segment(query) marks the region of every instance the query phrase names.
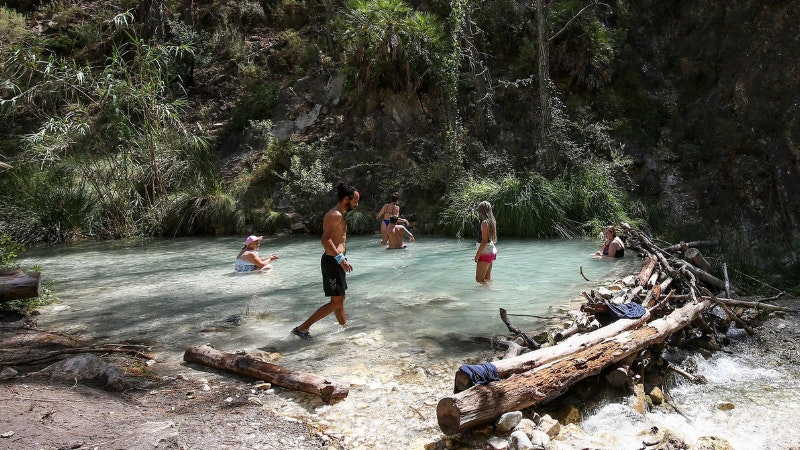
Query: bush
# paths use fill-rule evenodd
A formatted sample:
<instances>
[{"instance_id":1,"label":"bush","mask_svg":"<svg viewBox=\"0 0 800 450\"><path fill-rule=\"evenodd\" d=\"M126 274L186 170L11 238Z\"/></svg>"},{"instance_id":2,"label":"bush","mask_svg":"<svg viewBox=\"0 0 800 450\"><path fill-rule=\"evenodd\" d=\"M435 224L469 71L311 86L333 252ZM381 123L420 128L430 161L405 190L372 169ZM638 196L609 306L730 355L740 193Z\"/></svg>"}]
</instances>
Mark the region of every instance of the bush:
<instances>
[{"instance_id":1,"label":"bush","mask_svg":"<svg viewBox=\"0 0 800 450\"><path fill-rule=\"evenodd\" d=\"M442 22L436 16L412 10L403 0L349 0L343 13L339 15L335 24L335 36L344 49L348 72L353 76L356 89L364 87L415 91L425 83L447 82L448 45Z\"/></svg>"},{"instance_id":2,"label":"bush","mask_svg":"<svg viewBox=\"0 0 800 450\"><path fill-rule=\"evenodd\" d=\"M509 176L497 182L484 179L466 179L449 195L440 222L446 231L459 237L474 236L474 227L479 220L475 209L480 201L489 201L492 205L500 236L531 237L575 237L581 235L593 235L604 225L618 223L622 221L631 221L626 211L634 207L623 193L605 173L590 173L581 170L568 173L551 182L535 172L521 177Z\"/></svg>"}]
</instances>

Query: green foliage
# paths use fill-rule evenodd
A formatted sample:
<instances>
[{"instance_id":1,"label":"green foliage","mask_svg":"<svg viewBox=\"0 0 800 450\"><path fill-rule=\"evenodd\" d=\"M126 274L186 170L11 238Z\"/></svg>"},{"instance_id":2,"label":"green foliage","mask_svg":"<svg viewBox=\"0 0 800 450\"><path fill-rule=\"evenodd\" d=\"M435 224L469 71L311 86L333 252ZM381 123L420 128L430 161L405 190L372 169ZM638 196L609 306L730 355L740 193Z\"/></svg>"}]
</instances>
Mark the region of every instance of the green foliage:
<instances>
[{"instance_id":1,"label":"green foliage","mask_svg":"<svg viewBox=\"0 0 800 450\"><path fill-rule=\"evenodd\" d=\"M441 216L441 222L447 231L460 237L472 236L478 220L476 209L478 203L485 200L492 204L497 223L498 236L544 237L558 235L562 232L559 227L564 221L565 217L560 202L560 194L555 185L539 175L534 173L522 178L510 176L499 181L466 179L448 196L447 204Z\"/></svg>"},{"instance_id":2,"label":"green foliage","mask_svg":"<svg viewBox=\"0 0 800 450\"><path fill-rule=\"evenodd\" d=\"M260 215L255 218L256 228L268 234L274 234L282 231L288 229L291 224L291 221L288 215L282 212L274 211L267 211L266 214Z\"/></svg>"},{"instance_id":3,"label":"green foliage","mask_svg":"<svg viewBox=\"0 0 800 450\"><path fill-rule=\"evenodd\" d=\"M14 239L9 235L4 233L0 233L0 271L6 270L10 270L18 268L17 259L20 254L24 251L24 246L14 241Z\"/></svg>"},{"instance_id":4,"label":"green foliage","mask_svg":"<svg viewBox=\"0 0 800 450\"><path fill-rule=\"evenodd\" d=\"M2 55L5 60L5 53L24 47L29 47L38 41L36 34L31 30L26 27L25 17L13 10L9 9L4 6L0 6L0 30L4 30L0 35L0 47Z\"/></svg>"},{"instance_id":5,"label":"green foliage","mask_svg":"<svg viewBox=\"0 0 800 450\"><path fill-rule=\"evenodd\" d=\"M345 214L345 218L347 225L348 234L358 235L371 234L375 229L375 220L374 215L370 212L366 212L358 210L354 210Z\"/></svg>"},{"instance_id":6,"label":"green foliage","mask_svg":"<svg viewBox=\"0 0 800 450\"><path fill-rule=\"evenodd\" d=\"M320 49L318 45L293 29L281 31L279 35L281 43L278 50L274 52L273 57L270 61L274 69L290 70L297 75L301 75L314 67L319 63L320 55Z\"/></svg>"},{"instance_id":7,"label":"green foliage","mask_svg":"<svg viewBox=\"0 0 800 450\"><path fill-rule=\"evenodd\" d=\"M331 188L331 183L325 176L331 172L332 159L322 143L311 144L299 143L294 145L290 152L292 156L289 170L283 173L284 182L278 193L280 199L275 199L276 203L288 205L293 210L306 217L317 217L321 211L325 211L327 207L327 196Z\"/></svg>"},{"instance_id":8,"label":"green foliage","mask_svg":"<svg viewBox=\"0 0 800 450\"><path fill-rule=\"evenodd\" d=\"M461 237L471 236L474 232L473 228L479 219L475 210L480 201L486 200L492 204L498 227L498 235L528 237L571 237L594 234L603 225L629 221L626 208L630 207L627 197L613 182L610 176L602 171L589 172L582 169L574 172L567 172L555 180L551 181L534 172L521 177L508 176L497 182L485 179L465 179L448 197L446 206L441 216L441 223L448 233Z\"/></svg>"},{"instance_id":9,"label":"green foliage","mask_svg":"<svg viewBox=\"0 0 800 450\"><path fill-rule=\"evenodd\" d=\"M266 85L259 83L247 84L243 89L242 89L225 130L225 135L239 133L255 120L257 122L266 120L270 118L279 91L277 85Z\"/></svg>"},{"instance_id":10,"label":"green foliage","mask_svg":"<svg viewBox=\"0 0 800 450\"><path fill-rule=\"evenodd\" d=\"M304 0L280 0L274 8L273 14L277 21L284 27L297 29L302 27L308 23L312 15L315 11L314 5L309 5L311 2Z\"/></svg>"},{"instance_id":11,"label":"green foliage","mask_svg":"<svg viewBox=\"0 0 800 450\"><path fill-rule=\"evenodd\" d=\"M172 236L203 234L209 234L222 235L238 233L245 229L245 213L237 207L237 200L229 194L222 191L220 187L214 186L210 192L203 192L199 189L192 189L169 196L166 200L167 204L159 227L162 233Z\"/></svg>"},{"instance_id":12,"label":"green foliage","mask_svg":"<svg viewBox=\"0 0 800 450\"><path fill-rule=\"evenodd\" d=\"M412 10L403 0L350 0L335 23L335 36L344 50L348 70L352 76L357 90L364 88L387 88L395 90L415 91L427 82L432 83L444 81L446 77L448 45L441 21L433 15Z\"/></svg>"},{"instance_id":13,"label":"green foliage","mask_svg":"<svg viewBox=\"0 0 800 450\"><path fill-rule=\"evenodd\" d=\"M0 210L0 221L6 225L2 228L20 242L31 244L47 240L60 241L69 240L78 235L91 235L97 232L100 226L100 214L92 189L87 185L87 181L76 168L65 165L45 171L29 166L24 166L19 169L7 171L0 179Z\"/></svg>"},{"instance_id":14,"label":"green foliage","mask_svg":"<svg viewBox=\"0 0 800 450\"><path fill-rule=\"evenodd\" d=\"M68 191L59 197L75 211L57 220L71 228L78 216L88 216L83 205L90 203L102 213L98 233L104 237L114 237L157 230L169 204L164 199L169 192L181 192L189 186L216 176L206 138L182 120L186 101L180 90L175 90L176 59L192 51L189 47L147 43L137 38L130 25L132 18L128 13L116 17L107 31L114 44L104 67L94 68L69 59L53 57L41 58L32 51L18 51L2 68L12 87L13 96L4 98L2 103L13 108L22 105L42 118L38 129L24 137L22 150L12 162L22 172L28 164L46 173L45 179L54 180L53 174L66 173L73 177ZM58 182L38 190L46 194L58 193ZM42 209L37 218L53 213L51 209ZM46 208L53 205L48 202L31 208ZM94 231L84 223L83 232Z\"/></svg>"},{"instance_id":15,"label":"green foliage","mask_svg":"<svg viewBox=\"0 0 800 450\"><path fill-rule=\"evenodd\" d=\"M611 80L612 61L615 57L617 41L612 31L602 20L603 16L609 12L607 4L595 3L593 7L585 9L585 2L574 0L552 2L549 21L552 34L562 31L554 40L554 48L551 55L559 79L562 84L568 80L574 90L581 89L596 90L605 85Z\"/></svg>"}]
</instances>

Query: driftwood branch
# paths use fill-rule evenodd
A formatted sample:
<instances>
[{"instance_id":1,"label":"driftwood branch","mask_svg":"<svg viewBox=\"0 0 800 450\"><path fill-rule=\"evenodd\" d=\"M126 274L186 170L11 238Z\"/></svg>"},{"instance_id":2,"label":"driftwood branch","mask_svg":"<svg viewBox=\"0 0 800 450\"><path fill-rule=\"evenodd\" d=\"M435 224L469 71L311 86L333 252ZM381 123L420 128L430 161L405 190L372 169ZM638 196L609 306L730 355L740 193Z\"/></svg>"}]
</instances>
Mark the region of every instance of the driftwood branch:
<instances>
[{"instance_id":1,"label":"driftwood branch","mask_svg":"<svg viewBox=\"0 0 800 450\"><path fill-rule=\"evenodd\" d=\"M333 400L345 398L349 392L350 382L339 381L313 374L299 372L269 363L248 356L221 352L205 345L188 348L185 352L184 361L197 363L265 381L280 387L318 395L327 403L331 403Z\"/></svg>"},{"instance_id":2,"label":"driftwood branch","mask_svg":"<svg viewBox=\"0 0 800 450\"><path fill-rule=\"evenodd\" d=\"M506 310L500 307L500 315L501 319L506 325L509 331L516 334L521 335L525 341L531 349L536 349L540 348L540 345L532 339L524 332L510 322L507 316Z\"/></svg>"},{"instance_id":3,"label":"driftwood branch","mask_svg":"<svg viewBox=\"0 0 800 450\"><path fill-rule=\"evenodd\" d=\"M126 348L108 348L110 347L96 348L69 348L47 352L34 357L11 359L0 360L0 364L7 366L16 365L26 365L37 364L57 358L62 355L71 354L96 353L124 353L144 359L148 360L155 359L150 355L134 349Z\"/></svg>"}]
</instances>

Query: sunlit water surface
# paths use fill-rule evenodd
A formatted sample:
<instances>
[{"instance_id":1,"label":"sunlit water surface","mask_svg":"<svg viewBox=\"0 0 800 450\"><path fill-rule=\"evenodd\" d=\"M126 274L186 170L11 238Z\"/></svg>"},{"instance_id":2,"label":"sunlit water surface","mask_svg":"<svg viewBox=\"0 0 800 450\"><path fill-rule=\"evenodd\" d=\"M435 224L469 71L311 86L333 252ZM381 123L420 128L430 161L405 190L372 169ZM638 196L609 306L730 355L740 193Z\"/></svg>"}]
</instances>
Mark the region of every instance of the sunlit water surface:
<instances>
[{"instance_id":1,"label":"sunlit water surface","mask_svg":"<svg viewBox=\"0 0 800 450\"><path fill-rule=\"evenodd\" d=\"M420 448L440 437L434 408L440 398L451 393L454 373L463 362L483 362L487 349L470 338L509 333L499 317L499 308L507 309L514 324L525 330L542 331L568 318L567 311L582 300L579 293L638 270L639 264L632 254L623 260L600 260L589 256L598 246L597 241L517 240L500 241L491 286L481 286L474 281L474 242L424 236L404 250L383 250L376 237L351 237L348 241L348 259L355 268L348 276L346 308L350 329L341 332L333 314L311 327L312 341L302 341L289 333L324 302L319 265L322 248L318 239L291 237L264 238L260 254L279 253L273 270L265 273L233 274L233 261L242 241L234 238L158 240L88 243L28 251L23 263L40 265L45 281L51 280L61 301L44 309L38 320L41 326L84 333L101 342L130 342L151 345L160 373L184 375L227 383L225 376L201 367L184 365L181 358L186 347L207 343L224 352L263 350L281 358L272 362L293 369L350 381L352 387L346 400L327 406L314 396L279 389L265 401L268 408L317 421L351 448ZM632 448L645 419L628 421L620 428L618 405L609 405L586 418L586 426L599 448ZM691 423L675 424L687 428L725 421L725 417L702 405L717 398L712 386L727 390L734 381L724 376L718 380L710 377L709 394L690 387L685 393L694 408L699 408ZM738 367L710 367L707 372L739 374ZM733 417L730 428L753 424L744 419ZM722 356L717 364L749 364ZM771 379L768 372L765 379L771 383L786 378L780 372ZM660 421L681 420L683 416L673 415ZM580 268L593 282L581 278ZM680 402L681 389L672 394ZM745 375L740 384L753 380Z\"/></svg>"}]
</instances>

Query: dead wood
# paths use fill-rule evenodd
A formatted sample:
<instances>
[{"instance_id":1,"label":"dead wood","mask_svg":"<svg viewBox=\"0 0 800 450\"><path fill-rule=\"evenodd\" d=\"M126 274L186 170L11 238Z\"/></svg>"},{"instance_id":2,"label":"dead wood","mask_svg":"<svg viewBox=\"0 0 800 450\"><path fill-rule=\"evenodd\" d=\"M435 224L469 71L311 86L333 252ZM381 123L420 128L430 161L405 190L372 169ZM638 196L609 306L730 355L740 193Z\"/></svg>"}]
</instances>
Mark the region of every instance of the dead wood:
<instances>
[{"instance_id":1,"label":"dead wood","mask_svg":"<svg viewBox=\"0 0 800 450\"><path fill-rule=\"evenodd\" d=\"M589 333L575 335L554 346L546 347L531 351L512 358L498 360L493 362L497 369L499 378L505 378L517 373L521 373L555 360L563 358L615 336L624 331L638 327L647 322L651 316L649 309L642 317L635 319L619 319L613 323ZM455 386L472 386L471 380L466 376L466 381L460 379L460 374L465 375L461 371L457 371L455 377Z\"/></svg>"},{"instance_id":2,"label":"dead wood","mask_svg":"<svg viewBox=\"0 0 800 450\"><path fill-rule=\"evenodd\" d=\"M89 348L68 348L47 352L30 357L11 359L6 359L0 360L0 364L4 366L19 366L37 364L56 359L63 355L71 354L94 353L123 353L127 354L148 360L154 359L151 355L129 348L108 348L110 347L96 348L93 347Z\"/></svg>"},{"instance_id":3,"label":"dead wood","mask_svg":"<svg viewBox=\"0 0 800 450\"><path fill-rule=\"evenodd\" d=\"M654 255L649 255L649 257L645 260L639 273L636 278L640 286L647 286L650 278L657 265L657 257Z\"/></svg>"},{"instance_id":4,"label":"dead wood","mask_svg":"<svg viewBox=\"0 0 800 450\"><path fill-rule=\"evenodd\" d=\"M314 374L299 372L276 365L258 360L248 356L221 352L206 345L189 347L185 352L184 361L193 362L257 379L265 381L277 386L321 396L323 402L330 403L335 400L345 398L349 392L350 383L345 381L338 381Z\"/></svg>"},{"instance_id":5,"label":"dead wood","mask_svg":"<svg viewBox=\"0 0 800 450\"><path fill-rule=\"evenodd\" d=\"M697 304L689 304L662 318L634 330L629 330L563 358L505 379L485 385L479 385L440 400L437 407L438 424L445 434L452 435L476 425L490 422L505 412L516 411L548 401L558 396L571 385L587 377L600 373L604 368L654 344L662 342L670 335L686 326L708 307L710 302L704 301Z\"/></svg>"},{"instance_id":6,"label":"dead wood","mask_svg":"<svg viewBox=\"0 0 800 450\"><path fill-rule=\"evenodd\" d=\"M688 247L715 246L718 242L707 240L702 240L700 241L694 241L686 243L682 242L678 244L671 245L662 249L666 252L671 252L676 251L681 249L682 245L686 245Z\"/></svg>"},{"instance_id":7,"label":"dead wood","mask_svg":"<svg viewBox=\"0 0 800 450\"><path fill-rule=\"evenodd\" d=\"M695 375L691 374L680 368L671 363L667 363L668 369L684 377L693 383L700 384L706 384L707 382L706 378L701 375Z\"/></svg>"},{"instance_id":8,"label":"dead wood","mask_svg":"<svg viewBox=\"0 0 800 450\"><path fill-rule=\"evenodd\" d=\"M41 290L41 274L37 272L27 273L20 270L0 271L0 302L4 302L19 299L39 297Z\"/></svg>"},{"instance_id":9,"label":"dead wood","mask_svg":"<svg viewBox=\"0 0 800 450\"><path fill-rule=\"evenodd\" d=\"M718 301L717 297L712 294L707 288L703 288L703 292L706 296L709 299L718 305L723 309L730 319L734 321L741 327L750 335L755 334L752 328L750 327L724 303Z\"/></svg>"},{"instance_id":10,"label":"dead wood","mask_svg":"<svg viewBox=\"0 0 800 450\"><path fill-rule=\"evenodd\" d=\"M540 344L539 344L532 339L524 332L510 322L507 316L506 310L500 307L500 315L501 319L506 325L509 331L518 335L521 335L525 341L531 349L536 349L540 348Z\"/></svg>"}]
</instances>

